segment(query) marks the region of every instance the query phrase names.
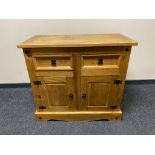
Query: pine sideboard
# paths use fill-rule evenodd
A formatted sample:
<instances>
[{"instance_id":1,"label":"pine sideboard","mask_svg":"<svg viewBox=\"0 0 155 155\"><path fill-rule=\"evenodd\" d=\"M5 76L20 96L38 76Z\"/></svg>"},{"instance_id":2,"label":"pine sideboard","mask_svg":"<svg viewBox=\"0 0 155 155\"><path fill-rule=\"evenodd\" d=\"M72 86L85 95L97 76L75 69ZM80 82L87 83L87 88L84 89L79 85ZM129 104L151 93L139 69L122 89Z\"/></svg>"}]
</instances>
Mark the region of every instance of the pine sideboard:
<instances>
[{"instance_id":1,"label":"pine sideboard","mask_svg":"<svg viewBox=\"0 0 155 155\"><path fill-rule=\"evenodd\" d=\"M24 55L29 75L36 108L35 115L36 120L43 121L54 120L75 121L105 120L118 120L122 119L121 105L129 59L131 47L138 44L137 42L121 34L84 34L80 35L37 35L17 45L18 48L22 48Z\"/></svg>"}]
</instances>

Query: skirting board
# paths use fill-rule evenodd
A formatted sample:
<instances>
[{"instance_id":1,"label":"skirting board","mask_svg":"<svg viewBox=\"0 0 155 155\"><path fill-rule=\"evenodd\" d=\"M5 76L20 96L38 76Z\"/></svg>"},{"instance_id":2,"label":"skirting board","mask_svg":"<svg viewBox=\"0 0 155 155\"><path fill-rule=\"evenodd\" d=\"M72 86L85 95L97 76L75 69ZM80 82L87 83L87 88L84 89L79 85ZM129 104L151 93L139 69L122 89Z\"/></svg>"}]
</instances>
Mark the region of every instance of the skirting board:
<instances>
[{"instance_id":1,"label":"skirting board","mask_svg":"<svg viewBox=\"0 0 155 155\"><path fill-rule=\"evenodd\" d=\"M0 88L26 88L31 87L30 83L0 83ZM150 79L152 80L126 80L126 82L124 83L129 84L136 84L134 85L143 84L155 84L155 79Z\"/></svg>"}]
</instances>

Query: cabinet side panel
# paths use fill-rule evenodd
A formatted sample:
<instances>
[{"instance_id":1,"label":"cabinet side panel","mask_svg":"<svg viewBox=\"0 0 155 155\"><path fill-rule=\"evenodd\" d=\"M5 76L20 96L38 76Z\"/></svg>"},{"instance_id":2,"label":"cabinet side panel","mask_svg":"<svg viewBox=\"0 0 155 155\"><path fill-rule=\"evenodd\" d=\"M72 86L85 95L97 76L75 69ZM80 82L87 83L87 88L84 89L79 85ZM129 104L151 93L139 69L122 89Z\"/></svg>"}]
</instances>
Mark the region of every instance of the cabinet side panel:
<instances>
[{"instance_id":1,"label":"cabinet side panel","mask_svg":"<svg viewBox=\"0 0 155 155\"><path fill-rule=\"evenodd\" d=\"M122 53L122 58L120 66L120 78L118 79L122 80L122 83L117 85L116 83L114 86L114 90L113 94L114 92L113 99L113 104L118 106L118 108L121 104L123 96L124 89L126 76L128 67L129 60L131 51L131 47L127 47L124 49L128 49L128 51L124 50Z\"/></svg>"},{"instance_id":2,"label":"cabinet side panel","mask_svg":"<svg viewBox=\"0 0 155 155\"><path fill-rule=\"evenodd\" d=\"M23 50L24 55L27 68L31 84L32 92L34 97L34 101L37 107L41 104L41 98L40 94L39 89L36 88L39 87L35 85L34 86L33 81L37 80L36 79L34 72L33 63L31 55L30 50L24 49Z\"/></svg>"}]
</instances>

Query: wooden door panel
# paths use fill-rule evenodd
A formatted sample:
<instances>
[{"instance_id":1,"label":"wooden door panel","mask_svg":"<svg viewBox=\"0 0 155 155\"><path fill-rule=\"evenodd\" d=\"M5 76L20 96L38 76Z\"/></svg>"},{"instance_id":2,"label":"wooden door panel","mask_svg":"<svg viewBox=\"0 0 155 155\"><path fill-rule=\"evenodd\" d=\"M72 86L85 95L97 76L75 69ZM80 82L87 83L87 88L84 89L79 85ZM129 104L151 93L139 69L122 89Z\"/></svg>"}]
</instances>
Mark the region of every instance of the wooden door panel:
<instances>
[{"instance_id":1,"label":"wooden door panel","mask_svg":"<svg viewBox=\"0 0 155 155\"><path fill-rule=\"evenodd\" d=\"M67 87L65 83L63 84L46 84L47 93L49 101L49 106L68 106L68 101L69 103L68 98Z\"/></svg>"},{"instance_id":2,"label":"wooden door panel","mask_svg":"<svg viewBox=\"0 0 155 155\"><path fill-rule=\"evenodd\" d=\"M86 96L85 98L81 97L81 105L81 109L94 110L101 110L109 108L112 105L114 105L113 100L115 94L113 93L115 88L114 85L114 79L117 77L109 76L105 76L103 77L82 77L81 80L81 95L82 97L82 94L86 94Z\"/></svg>"},{"instance_id":3,"label":"wooden door panel","mask_svg":"<svg viewBox=\"0 0 155 155\"><path fill-rule=\"evenodd\" d=\"M100 83L96 82L92 82L88 83L88 106L107 106L108 104L108 99L110 88L110 87L109 83L99 82Z\"/></svg>"},{"instance_id":4,"label":"wooden door panel","mask_svg":"<svg viewBox=\"0 0 155 155\"><path fill-rule=\"evenodd\" d=\"M42 84L40 87L41 90L45 92L41 94L42 101L46 104L47 108L47 110L52 111L64 111L73 109L75 106L75 98L73 82L73 78L71 77L44 77L46 78L41 78Z\"/></svg>"}]
</instances>

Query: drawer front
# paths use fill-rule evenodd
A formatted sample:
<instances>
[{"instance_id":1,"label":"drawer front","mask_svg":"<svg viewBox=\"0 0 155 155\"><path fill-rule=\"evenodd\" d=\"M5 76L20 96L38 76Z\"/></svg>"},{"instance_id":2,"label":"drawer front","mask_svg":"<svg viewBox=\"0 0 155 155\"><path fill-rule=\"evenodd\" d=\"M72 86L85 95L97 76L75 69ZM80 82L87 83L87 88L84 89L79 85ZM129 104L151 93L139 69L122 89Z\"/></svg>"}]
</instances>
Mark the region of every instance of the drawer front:
<instances>
[{"instance_id":1,"label":"drawer front","mask_svg":"<svg viewBox=\"0 0 155 155\"><path fill-rule=\"evenodd\" d=\"M106 75L117 75L121 74L119 73L121 58L121 54L99 54L95 55L82 55L81 58L81 75L84 76L90 76L94 75L98 76L99 74L99 76Z\"/></svg>"},{"instance_id":2,"label":"drawer front","mask_svg":"<svg viewBox=\"0 0 155 155\"><path fill-rule=\"evenodd\" d=\"M35 68L36 71L40 71L55 70L72 70L72 56L70 55L34 55L33 58L33 60Z\"/></svg>"}]
</instances>

